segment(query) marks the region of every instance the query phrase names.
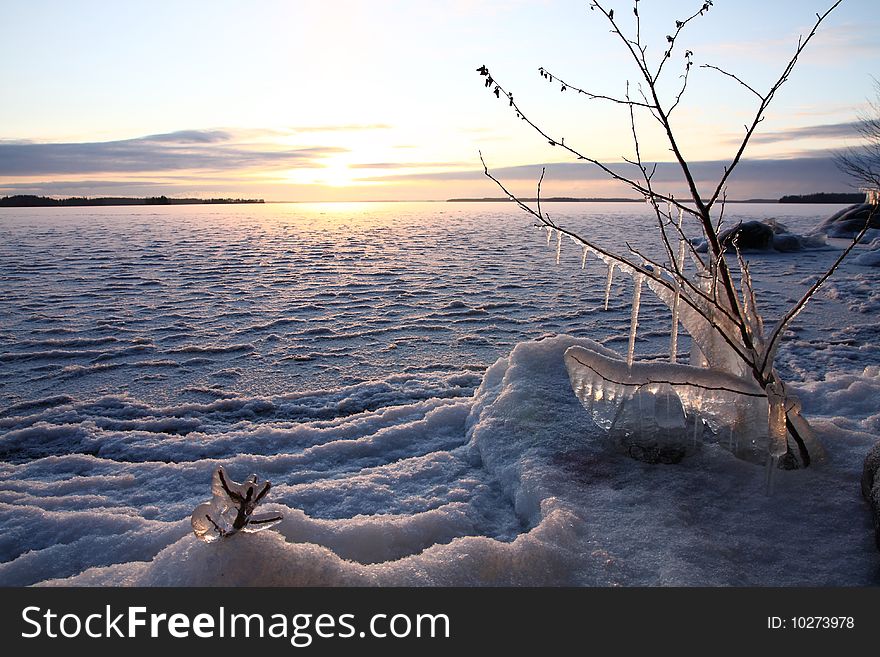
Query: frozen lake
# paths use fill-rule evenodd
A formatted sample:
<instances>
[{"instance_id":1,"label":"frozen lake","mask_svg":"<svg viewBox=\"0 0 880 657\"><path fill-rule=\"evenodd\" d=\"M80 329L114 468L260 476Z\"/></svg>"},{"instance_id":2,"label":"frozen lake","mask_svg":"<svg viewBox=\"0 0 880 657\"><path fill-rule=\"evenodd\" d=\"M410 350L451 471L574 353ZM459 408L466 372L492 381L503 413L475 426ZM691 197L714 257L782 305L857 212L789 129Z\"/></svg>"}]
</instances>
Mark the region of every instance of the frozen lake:
<instances>
[{"instance_id":1,"label":"frozen lake","mask_svg":"<svg viewBox=\"0 0 880 657\"><path fill-rule=\"evenodd\" d=\"M626 349L632 283L620 277L604 312L605 269L592 260L582 272L580 250L564 242L560 261L527 216L500 202L0 209L0 584L28 584L82 573L85 583L218 583L207 563L230 557L230 545L271 555L280 574L235 573L232 583L835 584L876 583L877 560L867 514L857 493L860 461L880 425L877 272L848 263L796 323L780 356L780 372L797 386L833 457L826 467L787 475L773 499L759 494L760 469L709 449L678 466L647 466L606 451L559 373L561 350L575 338L590 338L618 351ZM277 530L205 546L189 538L189 513L207 494L211 471L220 463L238 480L253 471L275 483L270 500L286 517ZM619 250L627 242L649 251L652 220L644 204L547 204L553 220ZM833 251L749 256L766 318L775 318L837 254ZM775 217L799 233L811 227L839 206L731 204L727 220ZM647 293L643 298L637 357L666 358L670 325L668 309ZM785 552L804 554L816 570L786 571ZM487 369L522 343L553 335L570 336L517 347L516 356ZM811 500L828 512L803 525ZM533 406L541 419L519 413Z\"/></svg>"}]
</instances>

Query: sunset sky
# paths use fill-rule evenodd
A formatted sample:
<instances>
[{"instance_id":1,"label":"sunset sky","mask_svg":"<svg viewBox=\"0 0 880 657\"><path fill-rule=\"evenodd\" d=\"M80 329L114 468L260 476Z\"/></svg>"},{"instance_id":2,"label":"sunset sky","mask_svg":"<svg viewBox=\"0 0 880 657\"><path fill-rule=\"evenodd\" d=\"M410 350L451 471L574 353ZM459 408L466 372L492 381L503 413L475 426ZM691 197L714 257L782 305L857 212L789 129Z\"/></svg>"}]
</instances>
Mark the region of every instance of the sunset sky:
<instances>
[{"instance_id":1,"label":"sunset sky","mask_svg":"<svg viewBox=\"0 0 880 657\"><path fill-rule=\"evenodd\" d=\"M638 73L604 19L582 0L412 2L319 0L235 2L75 2L31 0L0 2L0 194L234 196L297 201L417 199L499 195L480 171L478 150L515 191L533 194L537 165L551 163L544 193L586 196L631 195L549 145L484 88L476 67L486 64L532 119L579 149L611 163L633 155L628 116L621 107L563 92L537 75L539 65L590 91L621 96ZM752 161L731 184L731 198L774 197L789 193L847 190L847 184L827 158L832 150L859 144L854 124L874 94L872 75L880 74L880 17L875 0L845 0L822 27L769 112L748 155ZM780 74L799 37L832 2L825 0L717 0L709 14L694 22L675 49L664 91L674 93L687 49L694 50L695 69L674 120L685 153L707 182L731 156L758 99L733 81L698 65L708 63L730 70L761 91ZM659 56L676 19L691 14L701 2L643 0L640 5L649 57ZM666 162L670 157L648 114L639 118L644 158ZM633 28L632 2L608 2L624 27ZM671 191L681 185L663 169Z\"/></svg>"}]
</instances>

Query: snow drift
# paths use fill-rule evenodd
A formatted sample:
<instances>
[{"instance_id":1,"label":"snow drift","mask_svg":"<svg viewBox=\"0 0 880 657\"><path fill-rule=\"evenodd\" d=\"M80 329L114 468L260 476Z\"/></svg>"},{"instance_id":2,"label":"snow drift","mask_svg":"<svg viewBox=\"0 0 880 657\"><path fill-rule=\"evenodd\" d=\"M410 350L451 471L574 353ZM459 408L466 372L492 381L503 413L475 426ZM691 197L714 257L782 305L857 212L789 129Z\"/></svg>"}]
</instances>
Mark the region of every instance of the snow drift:
<instances>
[{"instance_id":1,"label":"snow drift","mask_svg":"<svg viewBox=\"0 0 880 657\"><path fill-rule=\"evenodd\" d=\"M52 456L3 467L5 525L0 582L93 585L715 585L867 584L877 579L870 524L855 486L870 436L822 421L816 425L829 447L830 463L811 470L780 472L775 496L763 495L763 470L709 444L679 465L647 465L614 452L570 388L562 354L571 347L599 347L590 341L561 336L522 344L487 370L473 398L421 401L279 431L302 447L297 453L229 455L193 463L139 459L125 465L91 454ZM190 534L188 497L198 500L219 463L234 477L251 470L273 479L272 500L264 510L283 513L284 520L272 530L205 543ZM294 502L320 497L321 508L338 510L334 519L309 517ZM324 479L314 477L322 464L365 463ZM130 448L164 453L159 441ZM203 436L204 448L210 450L211 437ZM177 491L185 503L172 503ZM396 459L381 456L397 449Z\"/></svg>"}]
</instances>

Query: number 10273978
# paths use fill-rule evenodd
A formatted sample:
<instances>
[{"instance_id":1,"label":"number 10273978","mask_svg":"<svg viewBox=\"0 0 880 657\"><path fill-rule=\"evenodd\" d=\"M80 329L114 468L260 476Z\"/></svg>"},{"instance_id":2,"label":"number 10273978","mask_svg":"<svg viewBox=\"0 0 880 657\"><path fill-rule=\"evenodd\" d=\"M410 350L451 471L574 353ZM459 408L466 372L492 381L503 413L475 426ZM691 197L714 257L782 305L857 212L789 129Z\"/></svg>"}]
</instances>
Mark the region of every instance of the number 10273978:
<instances>
[{"instance_id":1,"label":"number 10273978","mask_svg":"<svg viewBox=\"0 0 880 657\"><path fill-rule=\"evenodd\" d=\"M789 617L767 616L767 629L824 629L828 630L847 629L854 629L855 625L854 617L850 616L795 616Z\"/></svg>"}]
</instances>

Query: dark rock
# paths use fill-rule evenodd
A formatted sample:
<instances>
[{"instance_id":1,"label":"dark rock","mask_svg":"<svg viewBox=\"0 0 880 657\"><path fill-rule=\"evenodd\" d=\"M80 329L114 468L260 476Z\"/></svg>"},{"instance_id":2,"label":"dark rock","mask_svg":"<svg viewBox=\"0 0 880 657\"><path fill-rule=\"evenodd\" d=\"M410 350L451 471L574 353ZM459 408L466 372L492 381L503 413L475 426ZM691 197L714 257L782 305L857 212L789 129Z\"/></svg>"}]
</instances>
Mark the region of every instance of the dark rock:
<instances>
[{"instance_id":1,"label":"dark rock","mask_svg":"<svg viewBox=\"0 0 880 657\"><path fill-rule=\"evenodd\" d=\"M880 211L876 211L876 206L865 203L850 206L839 211L821 222L810 234L815 235L824 235L834 238L853 238L864 226L870 216L870 228L880 229Z\"/></svg>"},{"instance_id":2,"label":"dark rock","mask_svg":"<svg viewBox=\"0 0 880 657\"><path fill-rule=\"evenodd\" d=\"M735 244L741 250L767 250L773 247L774 231L769 224L759 221L746 221L723 231L719 234L719 241L728 250L733 250Z\"/></svg>"},{"instance_id":3,"label":"dark rock","mask_svg":"<svg viewBox=\"0 0 880 657\"><path fill-rule=\"evenodd\" d=\"M807 249L818 249L827 248L823 238L817 235L803 236L789 232L785 225L772 218L763 221L754 220L742 222L723 231L719 235L719 240L727 252L734 252L738 247L740 251L760 251L795 252ZM694 240L696 250L701 253L707 252L707 244L705 239Z\"/></svg>"},{"instance_id":4,"label":"dark rock","mask_svg":"<svg viewBox=\"0 0 880 657\"><path fill-rule=\"evenodd\" d=\"M871 449L866 456L864 463L861 485L862 495L869 504L871 510L877 548L880 550L880 440Z\"/></svg>"}]
</instances>

